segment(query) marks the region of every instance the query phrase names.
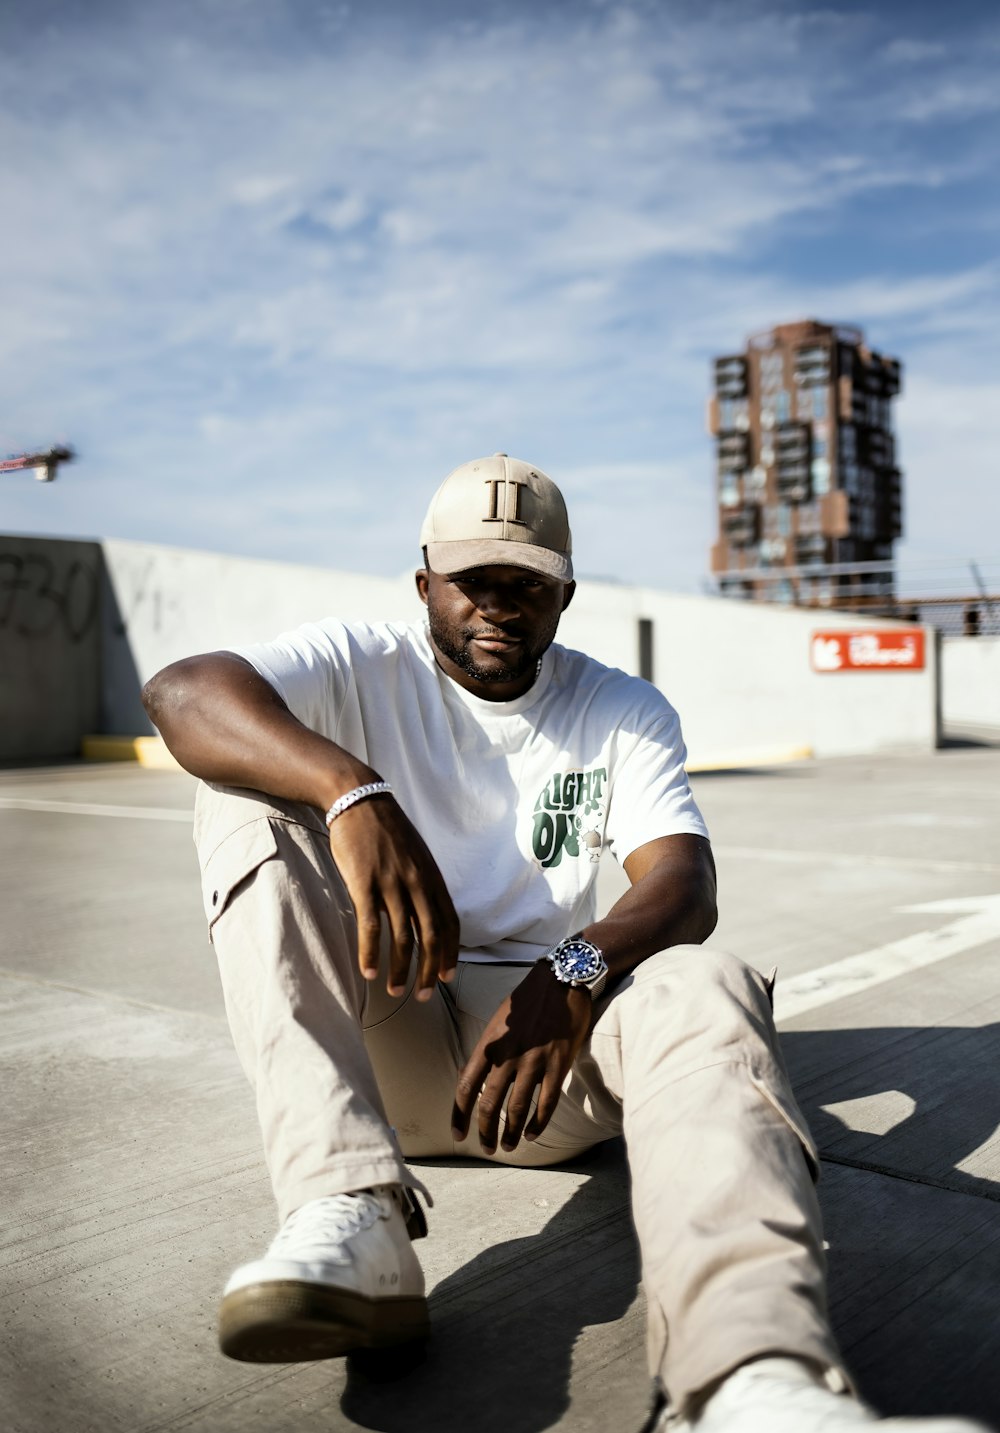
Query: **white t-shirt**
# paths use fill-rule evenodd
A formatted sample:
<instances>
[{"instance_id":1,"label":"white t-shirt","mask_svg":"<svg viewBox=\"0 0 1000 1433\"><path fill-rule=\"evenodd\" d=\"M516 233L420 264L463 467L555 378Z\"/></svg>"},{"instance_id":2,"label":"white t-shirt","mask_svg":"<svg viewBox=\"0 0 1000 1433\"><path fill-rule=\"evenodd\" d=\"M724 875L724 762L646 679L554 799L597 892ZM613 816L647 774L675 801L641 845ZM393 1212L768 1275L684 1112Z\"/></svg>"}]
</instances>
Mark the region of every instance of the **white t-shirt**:
<instances>
[{"instance_id":1,"label":"white t-shirt","mask_svg":"<svg viewBox=\"0 0 1000 1433\"><path fill-rule=\"evenodd\" d=\"M656 838L677 833L708 834L683 770L686 755L677 714L659 691L647 683L554 643L546 652L536 681L523 696L507 702L486 701L462 689L438 667L425 624L350 624L329 620L288 632L270 643L231 649L256 667L302 723L350 751L391 783L397 800L422 835L441 870L461 921L462 959L532 962L561 939L594 920L596 867L605 848L621 863L633 850Z\"/></svg>"}]
</instances>

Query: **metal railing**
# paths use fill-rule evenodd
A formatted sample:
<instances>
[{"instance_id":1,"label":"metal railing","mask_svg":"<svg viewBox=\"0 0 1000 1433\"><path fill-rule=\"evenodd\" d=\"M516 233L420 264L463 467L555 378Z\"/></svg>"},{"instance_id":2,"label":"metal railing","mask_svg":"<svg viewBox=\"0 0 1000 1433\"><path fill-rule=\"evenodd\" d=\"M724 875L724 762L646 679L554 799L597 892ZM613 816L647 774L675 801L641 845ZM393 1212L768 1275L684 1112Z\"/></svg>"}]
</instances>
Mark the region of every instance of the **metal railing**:
<instances>
[{"instance_id":1,"label":"metal railing","mask_svg":"<svg viewBox=\"0 0 1000 1433\"><path fill-rule=\"evenodd\" d=\"M765 601L804 608L891 617L931 625L946 635L1000 635L1000 558L987 560L950 560L915 562L870 562L733 569L712 575L710 590L729 599Z\"/></svg>"}]
</instances>

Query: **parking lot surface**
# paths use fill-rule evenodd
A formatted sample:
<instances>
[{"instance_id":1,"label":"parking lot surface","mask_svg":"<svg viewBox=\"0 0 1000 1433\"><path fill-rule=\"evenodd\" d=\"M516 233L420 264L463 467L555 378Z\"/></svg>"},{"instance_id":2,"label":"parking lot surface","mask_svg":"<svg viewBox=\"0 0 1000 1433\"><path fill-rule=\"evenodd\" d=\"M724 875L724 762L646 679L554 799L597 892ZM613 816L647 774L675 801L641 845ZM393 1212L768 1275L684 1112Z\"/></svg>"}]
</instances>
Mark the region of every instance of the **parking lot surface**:
<instances>
[{"instance_id":1,"label":"parking lot surface","mask_svg":"<svg viewBox=\"0 0 1000 1433\"><path fill-rule=\"evenodd\" d=\"M2 1377L0 1425L13 1433L144 1433L177 1430L301 1433L360 1428L436 1433L637 1430L647 1407L643 1313L621 1148L613 1145L578 1166L536 1172L437 1162L421 1170L435 1197L430 1236L422 1245L435 1332L425 1360L390 1379L351 1361L271 1368L227 1362L215 1349L216 1299L230 1270L269 1242L275 1217L259 1148L252 1097L232 1053L201 911L190 832L194 782L185 776L119 764L0 771L0 869L3 886L0 1064L3 1099ZM961 1412L1000 1422L1000 749L967 745L924 756L853 759L693 778L717 850L722 917L715 943L778 975L776 1010L792 1081L821 1148L832 1315L848 1363L864 1395L884 1413ZM617 889L615 871L603 879L605 900Z\"/></svg>"}]
</instances>

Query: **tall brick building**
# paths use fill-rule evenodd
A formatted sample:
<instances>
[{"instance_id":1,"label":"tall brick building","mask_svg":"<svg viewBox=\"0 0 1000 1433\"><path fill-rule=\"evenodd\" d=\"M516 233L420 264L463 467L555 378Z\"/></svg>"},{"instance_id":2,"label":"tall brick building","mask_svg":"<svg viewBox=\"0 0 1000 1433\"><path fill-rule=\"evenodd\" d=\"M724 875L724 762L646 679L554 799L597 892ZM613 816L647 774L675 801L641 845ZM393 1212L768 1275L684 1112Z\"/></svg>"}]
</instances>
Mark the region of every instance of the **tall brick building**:
<instances>
[{"instance_id":1,"label":"tall brick building","mask_svg":"<svg viewBox=\"0 0 1000 1433\"><path fill-rule=\"evenodd\" d=\"M900 392L901 363L868 349L861 330L807 320L775 327L751 338L744 353L715 360L715 391L709 403L709 430L715 439L719 528L710 563L724 593L752 598L829 605L848 594L892 594L893 543L902 534L902 475L897 467L890 401ZM884 563L884 572L847 575L822 570L830 566L864 562Z\"/></svg>"}]
</instances>

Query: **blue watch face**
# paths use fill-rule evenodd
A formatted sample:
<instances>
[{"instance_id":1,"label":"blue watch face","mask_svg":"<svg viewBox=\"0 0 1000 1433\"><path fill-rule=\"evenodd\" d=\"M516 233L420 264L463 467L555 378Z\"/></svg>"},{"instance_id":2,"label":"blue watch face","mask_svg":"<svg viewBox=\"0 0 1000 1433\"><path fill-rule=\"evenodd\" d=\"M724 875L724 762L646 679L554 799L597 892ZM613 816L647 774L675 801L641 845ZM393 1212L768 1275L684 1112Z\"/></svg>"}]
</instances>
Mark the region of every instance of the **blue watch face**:
<instances>
[{"instance_id":1,"label":"blue watch face","mask_svg":"<svg viewBox=\"0 0 1000 1433\"><path fill-rule=\"evenodd\" d=\"M599 975L603 966L603 961L591 947L582 943L572 942L562 947L560 962L567 978L572 981L587 981Z\"/></svg>"}]
</instances>

